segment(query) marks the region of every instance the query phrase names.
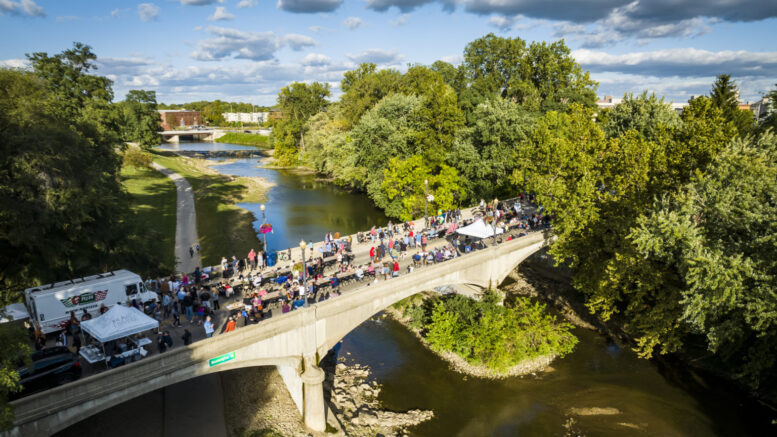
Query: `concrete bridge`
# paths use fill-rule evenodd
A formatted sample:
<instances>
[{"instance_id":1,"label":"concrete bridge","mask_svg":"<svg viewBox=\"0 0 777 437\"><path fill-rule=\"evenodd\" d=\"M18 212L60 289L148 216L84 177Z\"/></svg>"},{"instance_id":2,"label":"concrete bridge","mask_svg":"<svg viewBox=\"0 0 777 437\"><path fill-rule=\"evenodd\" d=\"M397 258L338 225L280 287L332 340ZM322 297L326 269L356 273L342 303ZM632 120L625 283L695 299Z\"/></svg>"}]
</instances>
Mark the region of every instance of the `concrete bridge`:
<instances>
[{"instance_id":1,"label":"concrete bridge","mask_svg":"<svg viewBox=\"0 0 777 437\"><path fill-rule=\"evenodd\" d=\"M214 141L227 133L225 132L227 131L210 129L204 129L200 130L175 130L158 132L164 142L168 142L177 143L181 141L181 139L188 139L194 141Z\"/></svg>"},{"instance_id":2,"label":"concrete bridge","mask_svg":"<svg viewBox=\"0 0 777 437\"><path fill-rule=\"evenodd\" d=\"M317 366L328 351L353 329L387 307L413 294L445 285L466 284L484 288L497 285L525 259L545 246L546 240L542 233L536 232L528 235L372 285L363 287L328 300L242 328L229 334L224 334L183 347L15 401L15 428L4 435L33 437L50 435L115 405L160 388L210 373L252 366L277 366L279 371L307 426L313 430L324 431L326 424L326 410L323 394L324 371Z\"/></svg>"}]
</instances>

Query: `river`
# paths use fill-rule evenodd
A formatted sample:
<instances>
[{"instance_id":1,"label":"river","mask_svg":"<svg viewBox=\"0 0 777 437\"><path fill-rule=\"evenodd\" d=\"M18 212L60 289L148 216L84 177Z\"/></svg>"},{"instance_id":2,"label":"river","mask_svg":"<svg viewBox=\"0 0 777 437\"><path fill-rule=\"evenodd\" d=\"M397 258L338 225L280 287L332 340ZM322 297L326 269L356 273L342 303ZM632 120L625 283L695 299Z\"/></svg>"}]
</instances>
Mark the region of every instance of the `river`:
<instances>
[{"instance_id":1,"label":"river","mask_svg":"<svg viewBox=\"0 0 777 437\"><path fill-rule=\"evenodd\" d=\"M376 317L360 326L344 338L338 354L349 362L365 364L373 368L371 377L384 386L379 398L387 409L400 411L416 408L434 410L434 419L410 429L412 436L564 436L566 431L564 425L574 416L573 428L588 436L745 436L775 435L767 413L740 396L726 391L696 375L651 361L639 359L630 349L621 347L590 331L575 329L580 341L573 353L553 363L553 370L540 375L496 381L469 378L449 370L446 364L425 348L403 327L389 318ZM256 159L241 159L212 167L226 174L263 177L275 183L268 196L266 218L274 227L274 233L267 237L270 250L296 246L301 238L320 240L326 231L351 233L386 221L385 217L367 198L316 180L313 176L259 167ZM571 409L606 408L618 415L570 415ZM256 215L256 228L262 221L258 204L242 204ZM191 143L178 146L203 148L207 143ZM218 148L238 146L218 144Z\"/></svg>"}]
</instances>

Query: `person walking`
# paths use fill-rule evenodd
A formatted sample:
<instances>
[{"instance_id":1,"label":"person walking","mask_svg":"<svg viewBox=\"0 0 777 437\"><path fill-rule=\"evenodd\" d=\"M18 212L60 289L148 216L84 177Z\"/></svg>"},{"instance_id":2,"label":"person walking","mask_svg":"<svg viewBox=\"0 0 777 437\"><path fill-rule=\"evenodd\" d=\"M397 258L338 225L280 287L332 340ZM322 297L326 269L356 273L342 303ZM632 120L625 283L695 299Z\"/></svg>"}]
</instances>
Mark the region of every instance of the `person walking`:
<instances>
[{"instance_id":1,"label":"person walking","mask_svg":"<svg viewBox=\"0 0 777 437\"><path fill-rule=\"evenodd\" d=\"M257 256L256 253L253 248L252 248L248 254L247 257L249 261L249 266L251 270L255 269L256 267L256 260Z\"/></svg>"},{"instance_id":2,"label":"person walking","mask_svg":"<svg viewBox=\"0 0 777 437\"><path fill-rule=\"evenodd\" d=\"M205 321L203 325L206 337L207 338L211 338L213 334L214 330L214 325L210 316L207 316Z\"/></svg>"},{"instance_id":3,"label":"person walking","mask_svg":"<svg viewBox=\"0 0 777 437\"><path fill-rule=\"evenodd\" d=\"M185 310L185 315L186 319L189 323L193 323L193 299L189 293L184 293L183 303Z\"/></svg>"}]
</instances>

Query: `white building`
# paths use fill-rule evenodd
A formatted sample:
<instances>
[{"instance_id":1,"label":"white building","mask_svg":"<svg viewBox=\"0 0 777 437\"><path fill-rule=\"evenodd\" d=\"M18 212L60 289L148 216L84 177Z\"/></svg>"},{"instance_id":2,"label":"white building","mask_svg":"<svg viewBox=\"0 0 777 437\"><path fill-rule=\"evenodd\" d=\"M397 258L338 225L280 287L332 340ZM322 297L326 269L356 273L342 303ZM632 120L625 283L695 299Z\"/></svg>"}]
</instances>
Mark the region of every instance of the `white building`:
<instances>
[{"instance_id":1,"label":"white building","mask_svg":"<svg viewBox=\"0 0 777 437\"><path fill-rule=\"evenodd\" d=\"M235 113L230 112L221 114L228 123L236 122L249 123L263 123L267 121L269 114L268 112Z\"/></svg>"},{"instance_id":2,"label":"white building","mask_svg":"<svg viewBox=\"0 0 777 437\"><path fill-rule=\"evenodd\" d=\"M623 102L623 98L614 98L611 96L606 96L602 99L597 101L597 106L601 108L612 108ZM678 115L681 114L684 108L688 106L688 102L684 103L667 103Z\"/></svg>"}]
</instances>

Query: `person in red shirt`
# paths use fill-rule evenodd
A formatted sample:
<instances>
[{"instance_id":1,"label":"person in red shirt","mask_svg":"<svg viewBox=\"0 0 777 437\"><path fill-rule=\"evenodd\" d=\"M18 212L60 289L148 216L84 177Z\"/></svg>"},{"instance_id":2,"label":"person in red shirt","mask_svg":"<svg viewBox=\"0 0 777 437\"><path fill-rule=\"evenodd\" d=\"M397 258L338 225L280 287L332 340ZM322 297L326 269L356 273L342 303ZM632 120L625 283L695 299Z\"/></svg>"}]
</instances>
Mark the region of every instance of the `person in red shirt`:
<instances>
[{"instance_id":1,"label":"person in red shirt","mask_svg":"<svg viewBox=\"0 0 777 437\"><path fill-rule=\"evenodd\" d=\"M375 248L374 246L370 248L369 255L371 259L374 259L375 257Z\"/></svg>"},{"instance_id":2,"label":"person in red shirt","mask_svg":"<svg viewBox=\"0 0 777 437\"><path fill-rule=\"evenodd\" d=\"M236 327L236 323L233 317L230 316L227 323L225 327L224 333L235 331Z\"/></svg>"},{"instance_id":3,"label":"person in red shirt","mask_svg":"<svg viewBox=\"0 0 777 437\"><path fill-rule=\"evenodd\" d=\"M400 267L397 261L396 260L393 264L393 272L392 276L396 278L399 274Z\"/></svg>"}]
</instances>

